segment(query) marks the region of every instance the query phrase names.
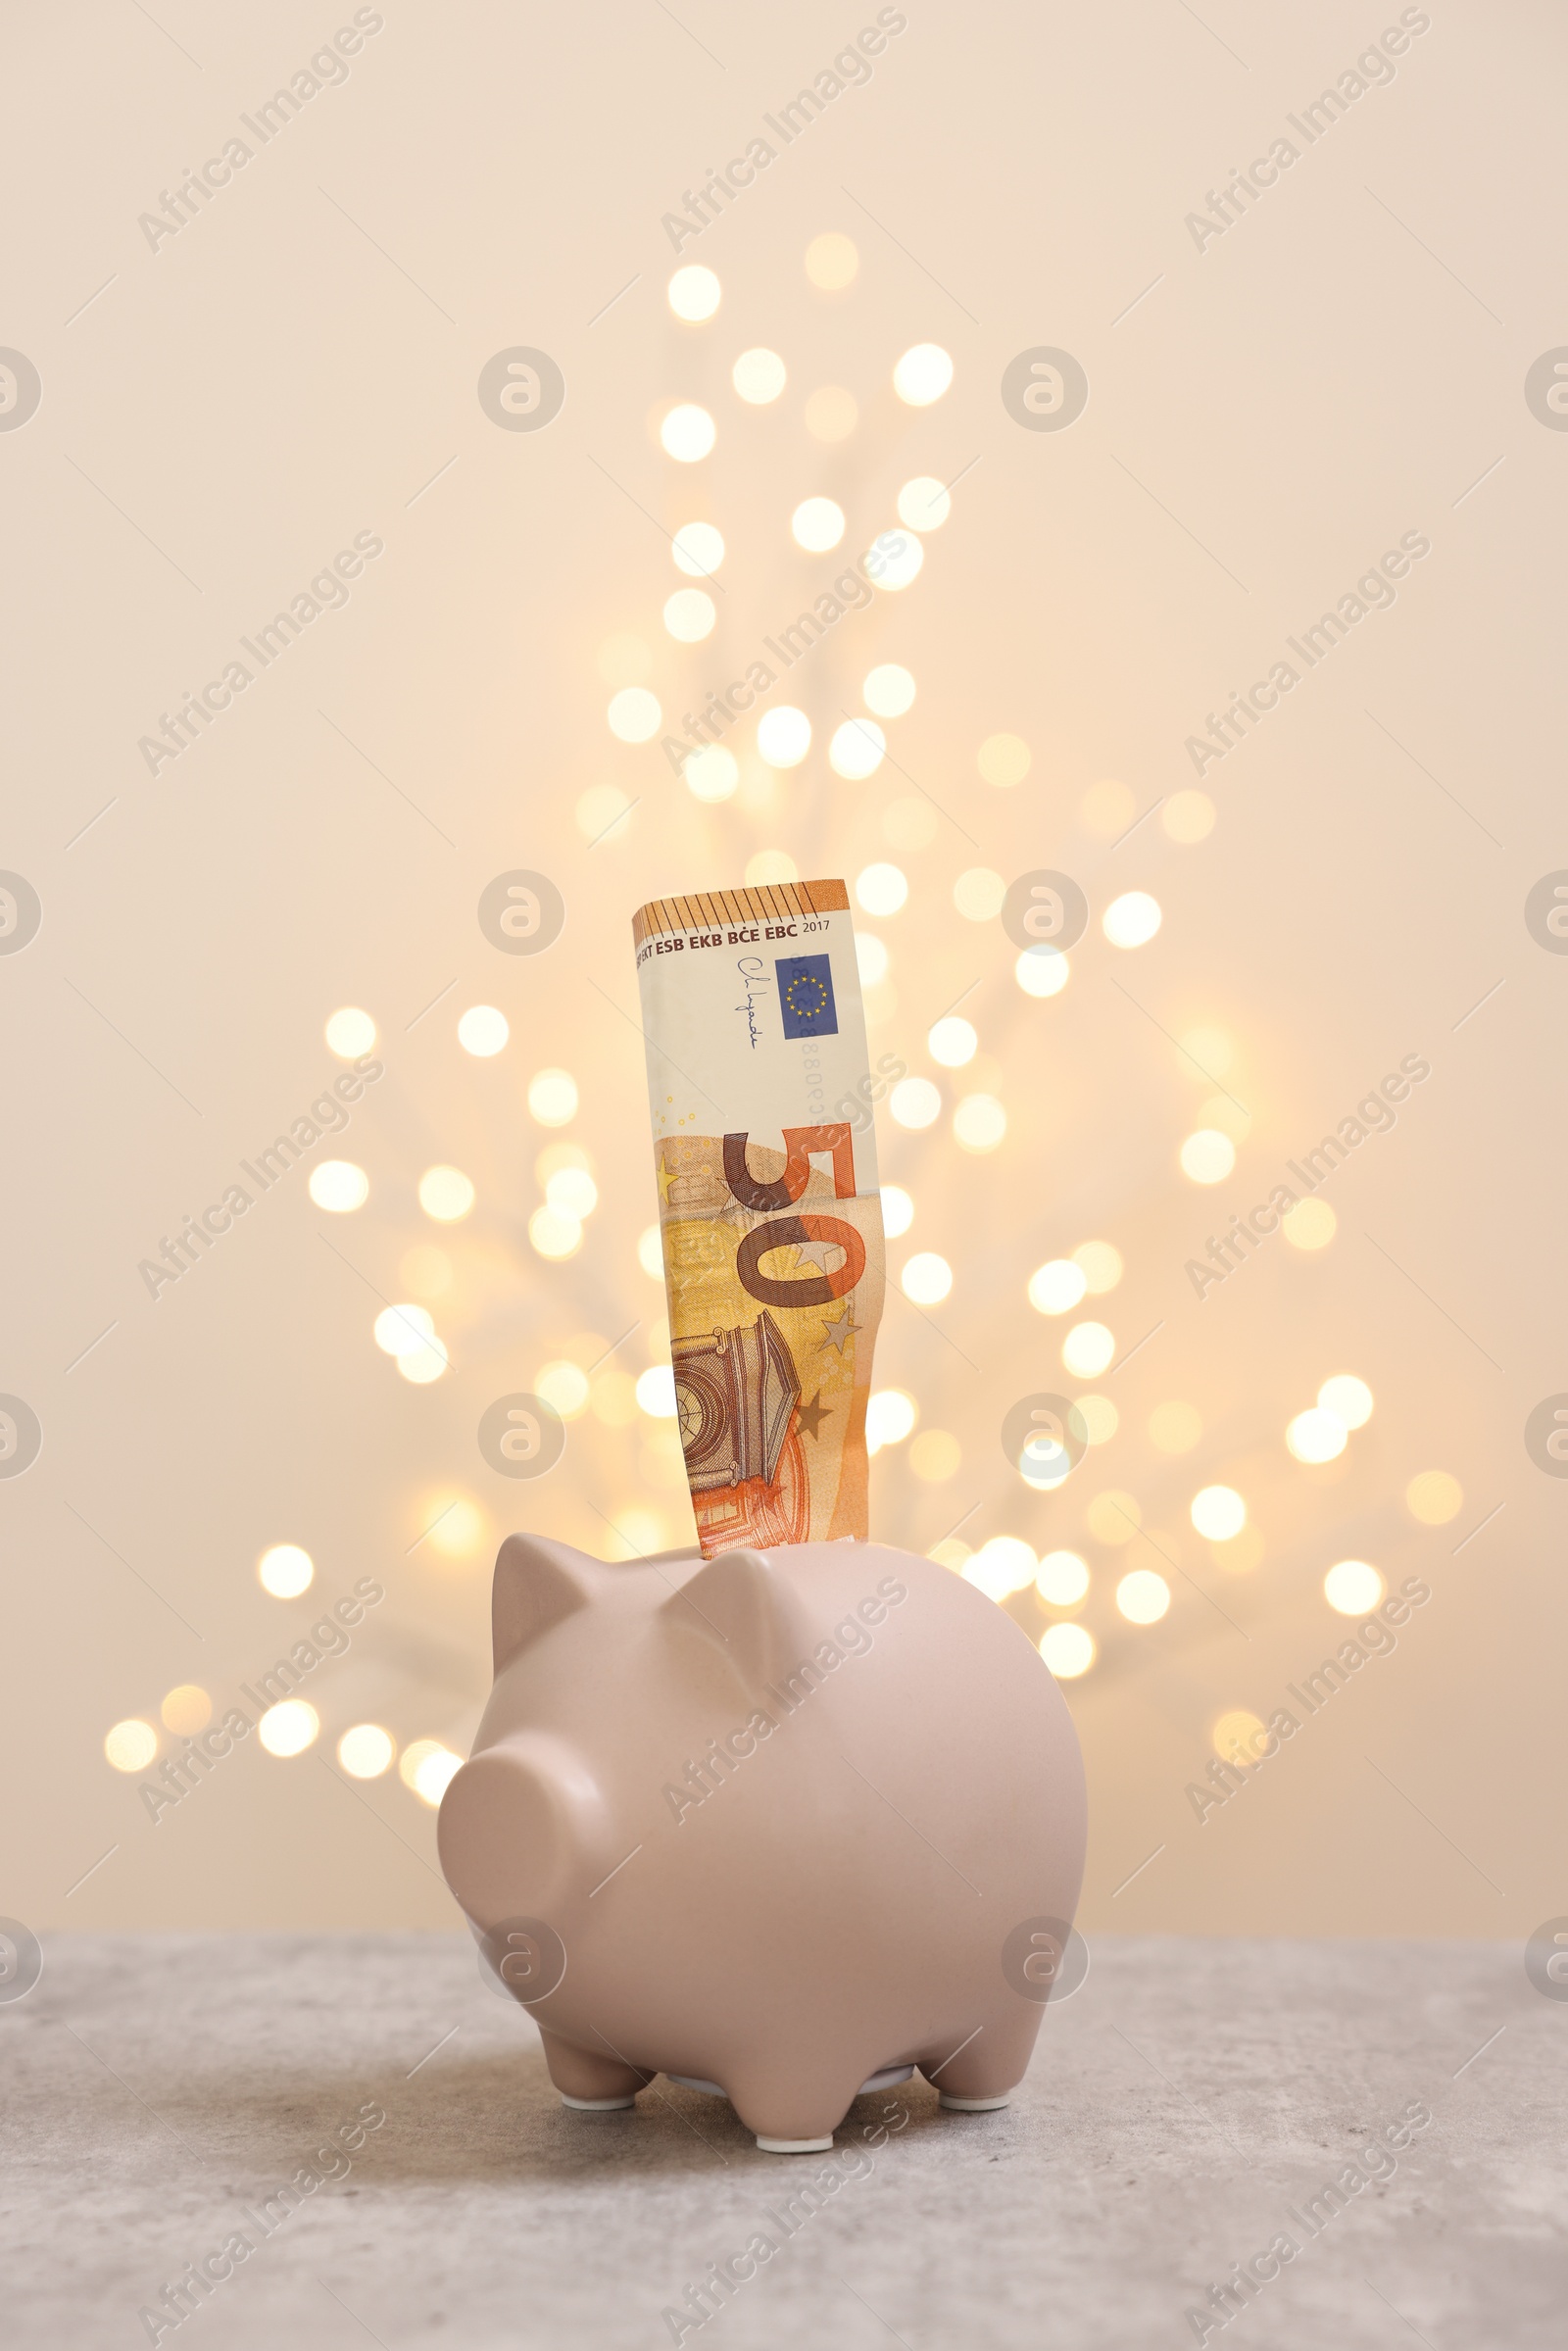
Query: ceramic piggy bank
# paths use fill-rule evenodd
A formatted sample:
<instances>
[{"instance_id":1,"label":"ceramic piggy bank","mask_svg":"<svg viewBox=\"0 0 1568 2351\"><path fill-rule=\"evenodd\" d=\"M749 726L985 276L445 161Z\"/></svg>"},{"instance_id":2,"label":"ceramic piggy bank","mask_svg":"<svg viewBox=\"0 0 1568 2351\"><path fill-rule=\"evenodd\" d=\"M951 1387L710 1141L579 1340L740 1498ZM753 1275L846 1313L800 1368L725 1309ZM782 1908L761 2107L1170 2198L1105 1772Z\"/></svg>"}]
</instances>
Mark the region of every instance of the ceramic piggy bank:
<instances>
[{"instance_id":1,"label":"ceramic piggy bank","mask_svg":"<svg viewBox=\"0 0 1568 2351\"><path fill-rule=\"evenodd\" d=\"M605 1565L555 1542L513 1536L499 1552L493 1593L495 1685L470 1758L450 1783L439 1817L443 1872L499 1975L539 2023L551 2079L570 2106L624 2108L657 2073L725 2094L761 2148L779 2152L824 2149L858 2090L921 2071L953 2109L1002 2107L1024 2073L1064 1950L1083 1868L1087 1805L1079 1747L1063 1696L1026 1636L1001 1608L939 1564L874 1543L847 1541Z\"/></svg>"}]
</instances>

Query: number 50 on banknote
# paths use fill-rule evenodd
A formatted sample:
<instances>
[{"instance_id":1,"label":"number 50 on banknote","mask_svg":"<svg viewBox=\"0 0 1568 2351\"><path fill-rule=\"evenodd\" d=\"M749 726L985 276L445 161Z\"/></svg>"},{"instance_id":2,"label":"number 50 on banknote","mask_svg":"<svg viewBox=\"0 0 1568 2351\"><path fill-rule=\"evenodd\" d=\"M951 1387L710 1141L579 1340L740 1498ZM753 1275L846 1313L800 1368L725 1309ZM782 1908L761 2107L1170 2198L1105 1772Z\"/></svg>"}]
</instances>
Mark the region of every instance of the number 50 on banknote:
<instances>
[{"instance_id":1,"label":"number 50 on banknote","mask_svg":"<svg viewBox=\"0 0 1568 2351\"><path fill-rule=\"evenodd\" d=\"M678 1423L702 1551L708 1556L740 1544L762 1546L867 1535L866 1405L886 1270L871 1104L899 1066L870 1070L848 894L841 880L744 889L651 902L634 918Z\"/></svg>"}]
</instances>

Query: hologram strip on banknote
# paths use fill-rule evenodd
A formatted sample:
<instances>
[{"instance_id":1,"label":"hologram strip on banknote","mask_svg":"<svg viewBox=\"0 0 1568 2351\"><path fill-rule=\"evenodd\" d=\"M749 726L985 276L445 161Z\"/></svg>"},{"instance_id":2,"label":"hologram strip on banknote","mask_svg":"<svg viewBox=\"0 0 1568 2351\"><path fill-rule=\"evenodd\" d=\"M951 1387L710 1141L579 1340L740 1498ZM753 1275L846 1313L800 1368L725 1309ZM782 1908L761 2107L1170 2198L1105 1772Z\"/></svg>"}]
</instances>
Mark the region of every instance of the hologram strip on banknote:
<instances>
[{"instance_id":1,"label":"hologram strip on banknote","mask_svg":"<svg viewBox=\"0 0 1568 2351\"><path fill-rule=\"evenodd\" d=\"M873 1097L848 892L840 880L750 888L651 902L634 918L679 1431L704 1556L742 1544L760 1546L868 1535L865 1413L886 1268L870 1101Z\"/></svg>"}]
</instances>

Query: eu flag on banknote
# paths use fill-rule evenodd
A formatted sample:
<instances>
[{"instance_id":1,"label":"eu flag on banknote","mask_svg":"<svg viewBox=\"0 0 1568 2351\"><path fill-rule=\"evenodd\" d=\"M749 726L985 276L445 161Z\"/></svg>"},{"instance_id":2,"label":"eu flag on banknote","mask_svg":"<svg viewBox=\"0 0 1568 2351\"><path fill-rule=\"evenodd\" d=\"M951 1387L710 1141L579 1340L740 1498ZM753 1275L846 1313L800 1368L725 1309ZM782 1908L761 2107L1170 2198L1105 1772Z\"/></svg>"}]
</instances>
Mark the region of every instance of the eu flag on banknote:
<instances>
[{"instance_id":1,"label":"eu flag on banknote","mask_svg":"<svg viewBox=\"0 0 1568 2351\"><path fill-rule=\"evenodd\" d=\"M784 1037L788 1039L839 1033L829 955L815 955L778 958L775 963Z\"/></svg>"}]
</instances>

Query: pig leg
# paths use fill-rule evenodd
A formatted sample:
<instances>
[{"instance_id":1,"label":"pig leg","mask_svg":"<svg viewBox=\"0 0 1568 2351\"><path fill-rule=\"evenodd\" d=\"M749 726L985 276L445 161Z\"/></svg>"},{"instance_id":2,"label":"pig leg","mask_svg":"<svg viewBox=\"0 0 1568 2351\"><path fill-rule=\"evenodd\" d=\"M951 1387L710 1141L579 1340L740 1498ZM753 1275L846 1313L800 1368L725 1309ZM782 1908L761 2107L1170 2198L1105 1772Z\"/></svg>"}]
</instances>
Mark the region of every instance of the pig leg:
<instances>
[{"instance_id":1,"label":"pig leg","mask_svg":"<svg viewBox=\"0 0 1568 2351\"><path fill-rule=\"evenodd\" d=\"M649 2072L636 2069L613 2057L585 2052L541 2027L540 2034L551 2079L568 2107L586 2111L608 2111L633 2107L636 2093L653 2078Z\"/></svg>"},{"instance_id":2,"label":"pig leg","mask_svg":"<svg viewBox=\"0 0 1568 2351\"><path fill-rule=\"evenodd\" d=\"M843 2120L866 2073L862 2066L848 2074L811 2071L808 2061L748 2071L734 2070L723 2085L738 2118L755 2135L760 2150L779 2154L826 2152L832 2148L834 2131Z\"/></svg>"},{"instance_id":3,"label":"pig leg","mask_svg":"<svg viewBox=\"0 0 1568 2351\"><path fill-rule=\"evenodd\" d=\"M1039 2026L1037 2010L1020 2021L991 2022L966 2041L959 2035L945 2048L926 2052L917 2061L921 2073L938 2089L942 2106L960 2111L984 2111L1008 2105L1011 2092L1026 2072Z\"/></svg>"}]
</instances>

